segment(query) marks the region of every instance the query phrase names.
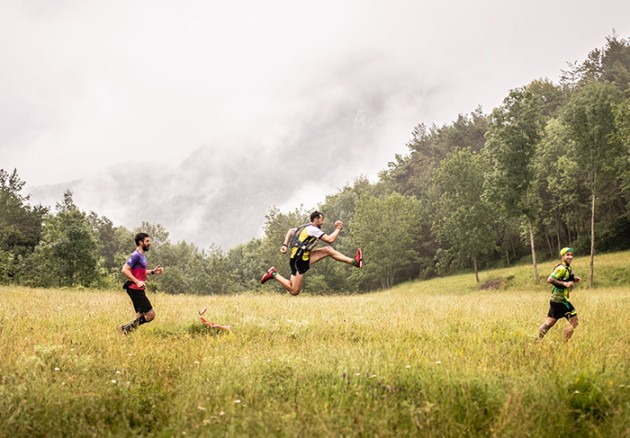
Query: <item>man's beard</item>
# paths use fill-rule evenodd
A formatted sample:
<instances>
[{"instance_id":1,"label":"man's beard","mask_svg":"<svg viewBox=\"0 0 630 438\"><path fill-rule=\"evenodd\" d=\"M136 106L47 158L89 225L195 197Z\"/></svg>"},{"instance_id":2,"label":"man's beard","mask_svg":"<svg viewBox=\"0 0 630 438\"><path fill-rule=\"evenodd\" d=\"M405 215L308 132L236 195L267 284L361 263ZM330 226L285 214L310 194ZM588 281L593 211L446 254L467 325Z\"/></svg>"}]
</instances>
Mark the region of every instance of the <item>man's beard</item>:
<instances>
[{"instance_id":1,"label":"man's beard","mask_svg":"<svg viewBox=\"0 0 630 438\"><path fill-rule=\"evenodd\" d=\"M143 244L143 251L149 251L150 247L151 246L144 246Z\"/></svg>"}]
</instances>

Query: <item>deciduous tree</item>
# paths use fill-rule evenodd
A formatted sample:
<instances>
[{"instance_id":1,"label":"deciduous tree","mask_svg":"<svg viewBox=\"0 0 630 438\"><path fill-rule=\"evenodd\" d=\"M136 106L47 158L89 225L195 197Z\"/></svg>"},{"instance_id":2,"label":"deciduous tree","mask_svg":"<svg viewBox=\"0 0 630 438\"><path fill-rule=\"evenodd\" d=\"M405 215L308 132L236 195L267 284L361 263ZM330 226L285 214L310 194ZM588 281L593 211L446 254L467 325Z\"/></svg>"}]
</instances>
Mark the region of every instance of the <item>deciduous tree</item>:
<instances>
[{"instance_id":1,"label":"deciduous tree","mask_svg":"<svg viewBox=\"0 0 630 438\"><path fill-rule=\"evenodd\" d=\"M502 207L501 213L505 218L514 217L523 218L526 224L531 250L534 278L537 283L540 278L537 267L534 228L538 199L532 185L534 172L533 165L537 145L541 138L546 119L541 111L542 97L527 86L511 91L502 104L491 113L485 152L493 168L487 180L486 196Z\"/></svg>"},{"instance_id":2,"label":"deciduous tree","mask_svg":"<svg viewBox=\"0 0 630 438\"><path fill-rule=\"evenodd\" d=\"M594 277L594 261L596 242L596 212L598 197L611 189L611 185L617 185L615 180L619 172L619 163L627 158L626 151L618 141L617 128L615 124L614 107L621 102L621 94L615 86L604 82L590 82L575 93L563 110L562 119L569 127L569 134L575 143L577 161L591 196L591 229L590 272L589 285L593 287Z\"/></svg>"},{"instance_id":3,"label":"deciduous tree","mask_svg":"<svg viewBox=\"0 0 630 438\"><path fill-rule=\"evenodd\" d=\"M388 288L394 285L398 274L408 269L418 261L418 254L417 249L419 234L421 214L421 206L419 201L413 197L393 193L381 198L369 196L362 197L357 205L354 218L350 226L353 239L364 249L365 264L370 268L356 274L367 276L378 282L383 288Z\"/></svg>"},{"instance_id":4,"label":"deciduous tree","mask_svg":"<svg viewBox=\"0 0 630 438\"><path fill-rule=\"evenodd\" d=\"M44 285L57 286L88 286L96 283L100 280L99 259L97 238L86 214L75 205L70 191L66 191L62 202L56 204L56 214L50 214L46 216L41 241L37 248L35 259L38 265L39 277L36 282Z\"/></svg>"},{"instance_id":5,"label":"deciduous tree","mask_svg":"<svg viewBox=\"0 0 630 438\"><path fill-rule=\"evenodd\" d=\"M488 166L481 155L473 152L469 149L463 149L453 153L440 163L439 167L434 176L433 181L436 194L433 230L438 240L443 243L448 243L457 255L460 261L472 260L476 282L479 283L478 264L480 257L490 253L497 247L496 218L492 206L483 196L484 188L484 178L488 171Z\"/></svg>"}]
</instances>

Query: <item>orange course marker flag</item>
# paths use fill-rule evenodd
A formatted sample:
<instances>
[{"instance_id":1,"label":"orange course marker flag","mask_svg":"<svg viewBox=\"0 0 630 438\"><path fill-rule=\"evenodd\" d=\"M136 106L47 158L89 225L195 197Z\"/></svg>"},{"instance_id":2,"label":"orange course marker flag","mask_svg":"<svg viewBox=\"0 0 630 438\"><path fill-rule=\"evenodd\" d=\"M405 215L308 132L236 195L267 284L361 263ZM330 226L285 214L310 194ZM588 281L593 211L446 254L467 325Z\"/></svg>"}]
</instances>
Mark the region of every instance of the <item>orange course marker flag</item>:
<instances>
[{"instance_id":1,"label":"orange course marker flag","mask_svg":"<svg viewBox=\"0 0 630 438\"><path fill-rule=\"evenodd\" d=\"M208 327L212 328L231 332L231 328L230 326L217 324L213 322L208 322L202 315L206 313L208 307L204 307L199 313L201 322Z\"/></svg>"}]
</instances>

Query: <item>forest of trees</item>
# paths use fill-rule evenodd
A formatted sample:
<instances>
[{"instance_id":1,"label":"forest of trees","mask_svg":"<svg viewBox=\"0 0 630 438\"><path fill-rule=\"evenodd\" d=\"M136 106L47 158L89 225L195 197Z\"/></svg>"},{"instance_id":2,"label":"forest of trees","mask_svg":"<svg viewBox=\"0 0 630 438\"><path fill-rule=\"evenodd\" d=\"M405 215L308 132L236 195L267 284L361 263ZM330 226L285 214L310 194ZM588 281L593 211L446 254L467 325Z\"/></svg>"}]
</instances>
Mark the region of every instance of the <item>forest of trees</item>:
<instances>
[{"instance_id":1,"label":"forest of trees","mask_svg":"<svg viewBox=\"0 0 630 438\"><path fill-rule=\"evenodd\" d=\"M341 219L347 226L334 246L343 253L352 254L358 245L364 249L366 270L350 269L343 264L323 262L306 276L306 290L318 293L349 293L390 287L400 282L469 270L479 282L478 269L525 263L532 264L532 283L540 280L536 262L556 258L560 247L571 245L581 255L591 255L589 282L596 281L596 252L630 249L630 39L611 35L602 49L594 49L582 63L571 64L558 83L542 78L509 92L500 106L486 114L479 108L443 126L416 126L408 143L409 155L397 155L373 184L362 175L317 206L331 220ZM171 293L222 294L261 289L258 280L272 263L286 275L289 261L277 251L287 229L306 222L309 212L299 209L285 214L274 207L267 213L264 236L223 252L216 247L204 252L191 243L170 241L168 231L158 224L143 223L134 231L113 224L107 217L81 211L68 191L54 209L30 204L17 170L0 170L0 283L44 287L121 287L120 268L134 248L133 236L138 230L149 233L153 241L149 263L165 265L168 274L151 280L150 288Z\"/></svg>"}]
</instances>

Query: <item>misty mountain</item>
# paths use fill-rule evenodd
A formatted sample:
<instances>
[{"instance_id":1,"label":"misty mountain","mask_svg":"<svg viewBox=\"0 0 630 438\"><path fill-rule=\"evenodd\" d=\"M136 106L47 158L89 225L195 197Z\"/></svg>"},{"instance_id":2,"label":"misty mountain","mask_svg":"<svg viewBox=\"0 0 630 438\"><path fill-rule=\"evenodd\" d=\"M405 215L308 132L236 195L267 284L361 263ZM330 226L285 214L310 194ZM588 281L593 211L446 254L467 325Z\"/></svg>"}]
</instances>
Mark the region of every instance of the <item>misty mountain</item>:
<instances>
[{"instance_id":1,"label":"misty mountain","mask_svg":"<svg viewBox=\"0 0 630 438\"><path fill-rule=\"evenodd\" d=\"M162 224L168 230L173 241L186 240L204 248L214 243L226 249L259 235L266 210L285 195L281 184L273 184L275 178L267 178L264 184L257 183L255 173L248 171L254 163L217 155L213 147L204 145L176 166L143 164L112 168L84 179L60 184L34 187L31 191L31 201L51 206L60 201L65 190L71 190L74 194L74 199L81 210L92 211L109 218L117 225L123 225L131 229L138 227L143 221Z\"/></svg>"},{"instance_id":2,"label":"misty mountain","mask_svg":"<svg viewBox=\"0 0 630 438\"><path fill-rule=\"evenodd\" d=\"M257 120L245 120L225 138L200 146L179 163L163 163L152 157L134 157L130 150L126 163L94 174L86 178L52 186L40 186L29 189L33 201L53 206L62 199L63 190L70 189L74 194L74 200L81 209L106 216L115 223L134 230L143 221L162 224L169 232L172 241L186 240L203 249L214 243L225 250L262 235L265 215L273 205L286 210L299 207L314 208L326 197L361 175L375 176L395 154L406 150L405 143L417 121L417 113L439 96L439 89L426 87L401 73L396 74L396 80L386 80L387 72L378 56L348 59L331 76L322 77L321 82L300 91L299 98L286 108L281 119L260 126Z\"/></svg>"},{"instance_id":3,"label":"misty mountain","mask_svg":"<svg viewBox=\"0 0 630 438\"><path fill-rule=\"evenodd\" d=\"M368 170L373 171L374 156L379 148L376 131L382 131L378 117L370 119L370 114L379 114L378 107L368 111L351 108L339 108L313 117L298 129L275 136L272 147L268 140L251 139L228 145L204 145L196 150L180 163L168 164L140 160L93 174L90 177L61 184L33 187L30 191L33 202L51 206L60 201L64 190L70 189L79 208L106 216L116 224L132 229L144 221L161 224L168 230L173 241L185 240L203 248L215 244L225 249L262 235L265 215L272 206L282 206L292 199L298 200L291 208L299 207L312 208L324 198L313 199L313 193L300 194L309 187L321 186L328 194Z\"/></svg>"}]
</instances>

